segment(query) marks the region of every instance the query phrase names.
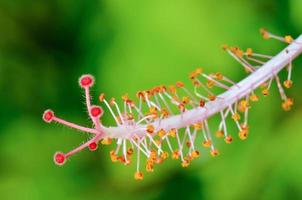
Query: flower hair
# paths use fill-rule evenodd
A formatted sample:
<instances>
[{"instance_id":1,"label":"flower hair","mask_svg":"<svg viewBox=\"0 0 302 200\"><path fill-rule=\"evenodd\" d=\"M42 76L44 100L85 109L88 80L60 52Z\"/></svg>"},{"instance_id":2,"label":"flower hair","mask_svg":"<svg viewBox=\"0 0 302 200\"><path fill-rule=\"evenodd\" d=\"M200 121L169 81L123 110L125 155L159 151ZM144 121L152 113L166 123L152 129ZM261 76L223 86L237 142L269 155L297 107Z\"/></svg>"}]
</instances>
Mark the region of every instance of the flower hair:
<instances>
[{"instance_id":1,"label":"flower hair","mask_svg":"<svg viewBox=\"0 0 302 200\"><path fill-rule=\"evenodd\" d=\"M122 96L123 104L119 106L114 98L107 100L104 93L99 94L99 102L105 105L115 122L117 126L109 127L104 126L100 120L104 112L102 107L91 103L90 89L95 81L92 75L87 74L80 77L79 84L85 91L85 97L88 114L93 124L93 128L84 127L57 117L52 110L46 110L43 115L43 120L48 123L56 122L92 135L90 139L78 147L66 153L56 152L54 156L54 162L58 165L63 165L69 157L82 150L87 148L92 151L97 150L99 144L108 145L116 140L116 148L109 152L112 162L120 162L126 165L131 163L133 154L136 154L136 171L133 177L137 180L142 180L144 176L141 167L142 157L146 157L146 172L152 172L155 164L159 164L169 157L180 160L183 167L188 167L191 161L200 156L199 145L209 148L210 155L215 156L219 155L208 121L210 117L216 114L220 116L221 120L215 135L219 138L223 138L227 144L231 143L234 136L228 133L226 118L232 118L238 130L238 135L241 140L245 140L249 135L248 114L252 102L259 101L255 91L259 87L264 96L268 95L272 82L275 81L281 97L282 102L281 106L286 111L290 110L294 100L286 95L285 90L291 87L293 83L291 79L292 67L292 61L302 53L302 34L295 40L289 35L282 37L273 34L262 28L260 32L264 39L273 38L289 44L281 52L274 56L256 53L250 48L244 51L238 47L230 47L223 44L223 49L242 65L245 70L249 75L239 82L235 82L220 73L205 74L202 68L198 68L189 74L195 89L190 90L181 81L168 87L162 85L146 90L137 92L137 103L126 94ZM281 82L278 73L285 68L289 71L286 80ZM217 86L222 92L216 95L211 89Z\"/></svg>"}]
</instances>

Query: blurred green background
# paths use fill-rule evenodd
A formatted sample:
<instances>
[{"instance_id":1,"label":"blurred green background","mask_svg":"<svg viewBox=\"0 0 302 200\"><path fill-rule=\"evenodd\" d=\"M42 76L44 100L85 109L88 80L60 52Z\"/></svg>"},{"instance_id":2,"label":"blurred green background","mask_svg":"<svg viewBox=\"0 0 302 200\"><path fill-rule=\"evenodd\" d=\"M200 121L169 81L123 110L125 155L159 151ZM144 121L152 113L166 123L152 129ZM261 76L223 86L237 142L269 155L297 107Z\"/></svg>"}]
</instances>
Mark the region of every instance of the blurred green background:
<instances>
[{"instance_id":1,"label":"blurred green background","mask_svg":"<svg viewBox=\"0 0 302 200\"><path fill-rule=\"evenodd\" d=\"M188 169L183 169L176 161L168 161L152 174L146 174L144 182L136 182L133 178L134 169L110 163L109 154L110 147L104 147L93 153L86 150L71 158L69 162L62 167L54 166L52 158L56 150L69 151L88 137L63 126L45 124L41 119L42 112L50 107L60 116L83 125L90 126L85 110L83 94L77 83L78 77L84 73L90 73L96 76L96 85L93 89L95 97L101 92L117 97L127 92L133 97L137 90L146 89L157 84L170 84L180 79L189 84L187 74L197 66L203 66L207 72L220 71L235 80L241 80L245 75L241 67L231 58L221 50L221 44L239 45L244 48L251 47L260 52L273 55L285 46L279 42L262 40L258 32L259 27L266 27L273 32L281 35L290 34L296 37L302 32L302 0L224 0L142 1L92 0L88 1L54 0L42 1L0 0L0 183L0 199L21 200L26 199L83 199L87 200L94 199L209 199L302 199L302 141L302 92L302 58L296 60L293 75L294 87L287 92L296 101L291 113L283 112L280 107L281 102L275 84L271 96L252 106L250 117L250 138L242 143L237 138L232 145L219 144L221 156L210 160L208 155L204 155L192 164ZM104 119L104 124L112 124L107 114Z\"/></svg>"}]
</instances>

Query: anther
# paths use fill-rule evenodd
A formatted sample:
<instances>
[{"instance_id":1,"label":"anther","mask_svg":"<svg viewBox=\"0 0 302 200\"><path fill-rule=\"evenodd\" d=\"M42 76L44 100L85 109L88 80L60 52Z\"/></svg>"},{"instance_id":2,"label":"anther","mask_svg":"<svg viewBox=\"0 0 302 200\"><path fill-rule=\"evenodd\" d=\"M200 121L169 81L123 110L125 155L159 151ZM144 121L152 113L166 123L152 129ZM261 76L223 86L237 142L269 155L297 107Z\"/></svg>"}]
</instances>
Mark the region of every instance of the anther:
<instances>
[{"instance_id":1,"label":"anther","mask_svg":"<svg viewBox=\"0 0 302 200\"><path fill-rule=\"evenodd\" d=\"M211 156L215 157L219 155L219 154L218 150L214 149L212 149L210 153L211 155Z\"/></svg>"},{"instance_id":2,"label":"anther","mask_svg":"<svg viewBox=\"0 0 302 200\"><path fill-rule=\"evenodd\" d=\"M293 38L289 35L286 35L284 38L284 40L285 42L290 44L291 43L293 42Z\"/></svg>"},{"instance_id":3,"label":"anther","mask_svg":"<svg viewBox=\"0 0 302 200\"><path fill-rule=\"evenodd\" d=\"M210 140L206 140L208 141L203 141L202 144L205 148L209 148L212 144L212 141Z\"/></svg>"},{"instance_id":4,"label":"anther","mask_svg":"<svg viewBox=\"0 0 302 200\"><path fill-rule=\"evenodd\" d=\"M135 180L143 180L144 177L142 172L136 171L138 172L135 172L134 176Z\"/></svg>"},{"instance_id":5,"label":"anther","mask_svg":"<svg viewBox=\"0 0 302 200\"><path fill-rule=\"evenodd\" d=\"M287 80L283 82L283 85L286 86L284 87L288 89L292 87L293 82L291 80Z\"/></svg>"},{"instance_id":6,"label":"anther","mask_svg":"<svg viewBox=\"0 0 302 200\"><path fill-rule=\"evenodd\" d=\"M110 145L112 142L112 138L104 138L101 142L101 144L106 145Z\"/></svg>"},{"instance_id":7,"label":"anther","mask_svg":"<svg viewBox=\"0 0 302 200\"><path fill-rule=\"evenodd\" d=\"M269 39L270 37L269 33L266 29L262 28L260 29L260 33L264 39Z\"/></svg>"},{"instance_id":8,"label":"anther","mask_svg":"<svg viewBox=\"0 0 302 200\"><path fill-rule=\"evenodd\" d=\"M282 107L285 111L289 111L290 110L292 105L293 105L293 99L292 98L288 98L282 103Z\"/></svg>"},{"instance_id":9,"label":"anther","mask_svg":"<svg viewBox=\"0 0 302 200\"><path fill-rule=\"evenodd\" d=\"M176 83L176 87L180 88L183 87L184 87L184 83L179 81L177 82Z\"/></svg>"},{"instance_id":10,"label":"anther","mask_svg":"<svg viewBox=\"0 0 302 200\"><path fill-rule=\"evenodd\" d=\"M99 96L99 101L102 102L103 102L105 98L105 94L103 93L102 92Z\"/></svg>"},{"instance_id":11,"label":"anther","mask_svg":"<svg viewBox=\"0 0 302 200\"><path fill-rule=\"evenodd\" d=\"M228 145L229 144L233 141L233 138L232 137L228 135L225 139L225 141Z\"/></svg>"},{"instance_id":12,"label":"anther","mask_svg":"<svg viewBox=\"0 0 302 200\"><path fill-rule=\"evenodd\" d=\"M224 136L224 131L220 130L219 129L216 133L216 137L219 138L220 138Z\"/></svg>"},{"instance_id":13,"label":"anther","mask_svg":"<svg viewBox=\"0 0 302 200\"><path fill-rule=\"evenodd\" d=\"M154 131L154 126L150 124L148 126L147 124L146 131L150 134L152 134Z\"/></svg>"},{"instance_id":14,"label":"anther","mask_svg":"<svg viewBox=\"0 0 302 200\"><path fill-rule=\"evenodd\" d=\"M112 162L117 162L118 158L118 156L116 155L114 150L111 150L110 153L110 157Z\"/></svg>"}]
</instances>

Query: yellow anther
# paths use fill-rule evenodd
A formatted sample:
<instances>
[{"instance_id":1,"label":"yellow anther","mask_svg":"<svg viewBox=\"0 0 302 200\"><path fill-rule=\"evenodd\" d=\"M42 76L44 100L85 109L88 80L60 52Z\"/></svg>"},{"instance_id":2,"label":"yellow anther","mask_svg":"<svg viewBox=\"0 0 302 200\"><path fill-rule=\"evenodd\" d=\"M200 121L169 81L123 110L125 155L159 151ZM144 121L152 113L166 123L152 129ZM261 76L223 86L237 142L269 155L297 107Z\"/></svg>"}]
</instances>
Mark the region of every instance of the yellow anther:
<instances>
[{"instance_id":1,"label":"yellow anther","mask_svg":"<svg viewBox=\"0 0 302 200\"><path fill-rule=\"evenodd\" d=\"M134 178L136 180L143 180L144 177L142 172L137 171L136 173L135 171Z\"/></svg>"},{"instance_id":2,"label":"yellow anther","mask_svg":"<svg viewBox=\"0 0 302 200\"><path fill-rule=\"evenodd\" d=\"M130 113L126 115L126 119L130 121L134 119L134 117L133 113Z\"/></svg>"},{"instance_id":3,"label":"yellow anther","mask_svg":"<svg viewBox=\"0 0 302 200\"><path fill-rule=\"evenodd\" d=\"M238 48L236 52L235 51L235 55L241 58L243 57L244 52L240 49Z\"/></svg>"},{"instance_id":4,"label":"yellow anther","mask_svg":"<svg viewBox=\"0 0 302 200\"><path fill-rule=\"evenodd\" d=\"M223 137L224 135L224 131L222 130L218 130L216 133L216 137L219 138Z\"/></svg>"},{"instance_id":5,"label":"yellow anther","mask_svg":"<svg viewBox=\"0 0 302 200\"><path fill-rule=\"evenodd\" d=\"M126 102L129 100L129 95L128 94L124 94L123 96L122 94L122 100Z\"/></svg>"},{"instance_id":6,"label":"yellow anther","mask_svg":"<svg viewBox=\"0 0 302 200\"><path fill-rule=\"evenodd\" d=\"M292 87L293 82L291 80L287 80L283 82L283 85L286 86L284 87L288 89Z\"/></svg>"},{"instance_id":7,"label":"yellow anther","mask_svg":"<svg viewBox=\"0 0 302 200\"><path fill-rule=\"evenodd\" d=\"M223 79L223 75L219 72L215 73L215 78L218 80L222 80Z\"/></svg>"},{"instance_id":8,"label":"yellow anther","mask_svg":"<svg viewBox=\"0 0 302 200\"><path fill-rule=\"evenodd\" d=\"M158 111L156 107L151 106L149 109L149 112L152 114L157 114L157 110Z\"/></svg>"},{"instance_id":9,"label":"yellow anther","mask_svg":"<svg viewBox=\"0 0 302 200\"><path fill-rule=\"evenodd\" d=\"M240 116L237 112L232 115L232 119L235 121L239 121L240 120Z\"/></svg>"},{"instance_id":10,"label":"yellow anther","mask_svg":"<svg viewBox=\"0 0 302 200\"><path fill-rule=\"evenodd\" d=\"M144 100L144 93L142 91L138 91L136 94L137 97L139 98L143 98Z\"/></svg>"},{"instance_id":11,"label":"yellow anther","mask_svg":"<svg viewBox=\"0 0 302 200\"><path fill-rule=\"evenodd\" d=\"M182 112L186 111L185 110L185 105L181 103L181 104L178 105L179 110Z\"/></svg>"},{"instance_id":12,"label":"yellow anther","mask_svg":"<svg viewBox=\"0 0 302 200\"><path fill-rule=\"evenodd\" d=\"M223 46L222 44L222 49L225 50L229 49L228 45L224 44Z\"/></svg>"},{"instance_id":13,"label":"yellow anther","mask_svg":"<svg viewBox=\"0 0 302 200\"><path fill-rule=\"evenodd\" d=\"M239 110L237 111L243 112L247 109L249 108L249 104L247 100L241 100L238 105L237 109Z\"/></svg>"},{"instance_id":14,"label":"yellow anther","mask_svg":"<svg viewBox=\"0 0 302 200\"><path fill-rule=\"evenodd\" d=\"M291 43L293 42L293 38L289 35L286 35L284 38L284 40L285 42L290 44Z\"/></svg>"},{"instance_id":15,"label":"yellow anther","mask_svg":"<svg viewBox=\"0 0 302 200\"><path fill-rule=\"evenodd\" d=\"M186 141L186 145L189 149L191 146L191 142L190 141Z\"/></svg>"},{"instance_id":16,"label":"yellow anther","mask_svg":"<svg viewBox=\"0 0 302 200\"><path fill-rule=\"evenodd\" d=\"M131 156L133 153L134 152L132 148L128 148L127 153L128 156Z\"/></svg>"},{"instance_id":17,"label":"yellow anther","mask_svg":"<svg viewBox=\"0 0 302 200\"><path fill-rule=\"evenodd\" d=\"M165 151L161 153L160 157L165 160L165 158L166 160L169 156L168 152Z\"/></svg>"},{"instance_id":18,"label":"yellow anther","mask_svg":"<svg viewBox=\"0 0 302 200\"><path fill-rule=\"evenodd\" d=\"M198 77L203 71L203 69L202 68L198 68L194 70L194 71L189 74L189 78L193 80L194 79Z\"/></svg>"},{"instance_id":19,"label":"yellow anther","mask_svg":"<svg viewBox=\"0 0 302 200\"><path fill-rule=\"evenodd\" d=\"M293 99L292 98L288 98L282 103L282 107L285 111L289 111L290 110L292 105L293 105Z\"/></svg>"},{"instance_id":20,"label":"yellow anther","mask_svg":"<svg viewBox=\"0 0 302 200\"><path fill-rule=\"evenodd\" d=\"M196 158L200 156L200 152L196 150L194 150L193 152L192 150L191 156L193 159Z\"/></svg>"},{"instance_id":21,"label":"yellow anther","mask_svg":"<svg viewBox=\"0 0 302 200\"><path fill-rule=\"evenodd\" d=\"M246 125L241 125L241 131L239 131L239 137L242 141L243 140L247 139L248 133L249 129L248 131L248 126Z\"/></svg>"},{"instance_id":22,"label":"yellow anther","mask_svg":"<svg viewBox=\"0 0 302 200\"><path fill-rule=\"evenodd\" d=\"M203 126L202 122L198 122L194 124L193 125L194 129L197 130L201 130Z\"/></svg>"},{"instance_id":23,"label":"yellow anther","mask_svg":"<svg viewBox=\"0 0 302 200\"><path fill-rule=\"evenodd\" d=\"M161 109L161 113L163 117L164 118L165 118L169 116L169 113L167 109L163 108Z\"/></svg>"},{"instance_id":24,"label":"yellow anther","mask_svg":"<svg viewBox=\"0 0 302 200\"><path fill-rule=\"evenodd\" d=\"M184 87L184 83L179 81L176 82L176 87L178 87L179 88Z\"/></svg>"},{"instance_id":25,"label":"yellow anther","mask_svg":"<svg viewBox=\"0 0 302 200\"><path fill-rule=\"evenodd\" d=\"M209 148L212 144L211 140L205 140L207 141L203 141L202 144L205 148Z\"/></svg>"},{"instance_id":26,"label":"yellow anther","mask_svg":"<svg viewBox=\"0 0 302 200\"><path fill-rule=\"evenodd\" d=\"M246 55L248 56L252 56L253 52L254 51L250 48L247 48L246 51Z\"/></svg>"},{"instance_id":27,"label":"yellow anther","mask_svg":"<svg viewBox=\"0 0 302 200\"><path fill-rule=\"evenodd\" d=\"M182 100L183 104L188 104L190 102L190 98L188 96L184 96L183 98L182 96Z\"/></svg>"},{"instance_id":28,"label":"yellow anther","mask_svg":"<svg viewBox=\"0 0 302 200\"><path fill-rule=\"evenodd\" d=\"M269 33L266 29L262 28L260 29L260 33L264 39L269 39L270 37Z\"/></svg>"},{"instance_id":29,"label":"yellow anther","mask_svg":"<svg viewBox=\"0 0 302 200\"><path fill-rule=\"evenodd\" d=\"M256 94L252 94L249 99L253 102L255 102L259 100L258 96Z\"/></svg>"},{"instance_id":30,"label":"yellow anther","mask_svg":"<svg viewBox=\"0 0 302 200\"><path fill-rule=\"evenodd\" d=\"M195 71L198 75L202 73L203 71L203 69L199 67L200 68L196 68Z\"/></svg>"},{"instance_id":31,"label":"yellow anther","mask_svg":"<svg viewBox=\"0 0 302 200\"><path fill-rule=\"evenodd\" d=\"M192 81L192 82L195 87L200 87L201 85L200 81L199 80L196 80Z\"/></svg>"},{"instance_id":32,"label":"yellow anther","mask_svg":"<svg viewBox=\"0 0 302 200\"><path fill-rule=\"evenodd\" d=\"M184 158L184 160L183 160L181 165L183 166L181 167L187 168L189 166L190 162L189 158Z\"/></svg>"},{"instance_id":33,"label":"yellow anther","mask_svg":"<svg viewBox=\"0 0 302 200\"><path fill-rule=\"evenodd\" d=\"M210 101L214 101L216 98L216 96L211 94L209 95L208 96L208 97Z\"/></svg>"},{"instance_id":34,"label":"yellow anther","mask_svg":"<svg viewBox=\"0 0 302 200\"><path fill-rule=\"evenodd\" d=\"M162 142L160 141L162 140L154 140L155 143L159 146L160 146Z\"/></svg>"},{"instance_id":35,"label":"yellow anther","mask_svg":"<svg viewBox=\"0 0 302 200\"><path fill-rule=\"evenodd\" d=\"M208 80L206 84L208 88L212 88L215 84L215 82L211 80Z\"/></svg>"},{"instance_id":36,"label":"yellow anther","mask_svg":"<svg viewBox=\"0 0 302 200\"><path fill-rule=\"evenodd\" d=\"M176 87L174 85L170 85L169 88L170 92L173 94L177 93L176 92Z\"/></svg>"},{"instance_id":37,"label":"yellow anther","mask_svg":"<svg viewBox=\"0 0 302 200\"><path fill-rule=\"evenodd\" d=\"M166 86L162 85L158 87L160 87L159 93L160 91L162 93L167 91L167 90Z\"/></svg>"},{"instance_id":38,"label":"yellow anther","mask_svg":"<svg viewBox=\"0 0 302 200\"><path fill-rule=\"evenodd\" d=\"M244 52L239 48L237 47L231 47L230 49L232 53L236 55L236 56L241 58L242 57Z\"/></svg>"},{"instance_id":39,"label":"yellow anther","mask_svg":"<svg viewBox=\"0 0 302 200\"><path fill-rule=\"evenodd\" d=\"M248 134L245 130L241 130L240 132L239 130L239 137L242 141L243 140L247 139Z\"/></svg>"},{"instance_id":40,"label":"yellow anther","mask_svg":"<svg viewBox=\"0 0 302 200\"><path fill-rule=\"evenodd\" d=\"M179 155L180 155L178 150L177 150L175 151L174 151L172 155L172 159L176 160L179 159Z\"/></svg>"},{"instance_id":41,"label":"yellow anther","mask_svg":"<svg viewBox=\"0 0 302 200\"><path fill-rule=\"evenodd\" d=\"M219 155L219 154L218 150L214 149L213 150L212 149L210 153L211 155L212 156L214 157Z\"/></svg>"},{"instance_id":42,"label":"yellow anther","mask_svg":"<svg viewBox=\"0 0 302 200\"><path fill-rule=\"evenodd\" d=\"M115 102L115 98L111 98L109 102L111 106L113 106Z\"/></svg>"},{"instance_id":43,"label":"yellow anther","mask_svg":"<svg viewBox=\"0 0 302 200\"><path fill-rule=\"evenodd\" d=\"M156 165L157 164L159 164L163 163L164 160L160 157L157 157L155 160Z\"/></svg>"},{"instance_id":44,"label":"yellow anther","mask_svg":"<svg viewBox=\"0 0 302 200\"><path fill-rule=\"evenodd\" d=\"M173 128L169 130L171 131L168 132L168 135L174 138L175 136L176 138L176 130L177 129Z\"/></svg>"},{"instance_id":45,"label":"yellow anther","mask_svg":"<svg viewBox=\"0 0 302 200\"><path fill-rule=\"evenodd\" d=\"M101 142L101 144L106 145L110 145L112 142L112 138L104 138Z\"/></svg>"},{"instance_id":46,"label":"yellow anther","mask_svg":"<svg viewBox=\"0 0 302 200\"><path fill-rule=\"evenodd\" d=\"M150 153L149 160L154 161L155 161L155 160L157 156L157 154L156 149L155 151L154 149L150 151Z\"/></svg>"},{"instance_id":47,"label":"yellow anther","mask_svg":"<svg viewBox=\"0 0 302 200\"><path fill-rule=\"evenodd\" d=\"M269 90L268 89L264 89L263 88L262 93L264 96L268 96L269 94Z\"/></svg>"},{"instance_id":48,"label":"yellow anther","mask_svg":"<svg viewBox=\"0 0 302 200\"><path fill-rule=\"evenodd\" d=\"M152 134L154 131L154 126L150 124L148 126L147 124L146 131L150 134Z\"/></svg>"},{"instance_id":49,"label":"yellow anther","mask_svg":"<svg viewBox=\"0 0 302 200\"><path fill-rule=\"evenodd\" d=\"M149 172L153 172L154 170L153 163L151 162L147 162L146 167L146 171Z\"/></svg>"},{"instance_id":50,"label":"yellow anther","mask_svg":"<svg viewBox=\"0 0 302 200\"><path fill-rule=\"evenodd\" d=\"M233 141L233 138L232 137L228 135L225 139L225 141L228 145L229 144Z\"/></svg>"},{"instance_id":51,"label":"yellow anther","mask_svg":"<svg viewBox=\"0 0 302 200\"><path fill-rule=\"evenodd\" d=\"M102 102L103 102L105 98L105 94L103 93L102 92L99 96L99 101Z\"/></svg>"},{"instance_id":52,"label":"yellow anther","mask_svg":"<svg viewBox=\"0 0 302 200\"><path fill-rule=\"evenodd\" d=\"M111 151L110 152L110 157L112 162L117 162L118 158L118 156L116 155L114 150L113 150Z\"/></svg>"},{"instance_id":53,"label":"yellow anther","mask_svg":"<svg viewBox=\"0 0 302 200\"><path fill-rule=\"evenodd\" d=\"M158 136L162 138L163 137L164 137L166 133L164 129L160 129L158 132Z\"/></svg>"}]
</instances>

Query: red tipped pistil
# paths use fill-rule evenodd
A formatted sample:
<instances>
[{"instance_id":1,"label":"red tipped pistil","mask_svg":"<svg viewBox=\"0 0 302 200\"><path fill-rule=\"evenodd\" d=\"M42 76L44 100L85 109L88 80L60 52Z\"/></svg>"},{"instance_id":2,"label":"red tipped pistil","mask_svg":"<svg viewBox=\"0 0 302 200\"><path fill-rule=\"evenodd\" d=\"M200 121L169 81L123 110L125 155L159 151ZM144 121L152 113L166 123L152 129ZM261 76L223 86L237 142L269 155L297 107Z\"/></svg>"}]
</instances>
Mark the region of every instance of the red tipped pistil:
<instances>
[{"instance_id":1,"label":"red tipped pistil","mask_svg":"<svg viewBox=\"0 0 302 200\"><path fill-rule=\"evenodd\" d=\"M65 154L61 152L57 152L54 156L54 160L55 164L59 165L63 165L65 163L66 159L66 158Z\"/></svg>"},{"instance_id":2,"label":"red tipped pistil","mask_svg":"<svg viewBox=\"0 0 302 200\"><path fill-rule=\"evenodd\" d=\"M91 87L94 83L94 79L92 75L86 74L87 75L82 75L79 80L79 83L82 88Z\"/></svg>"},{"instance_id":3,"label":"red tipped pistil","mask_svg":"<svg viewBox=\"0 0 302 200\"><path fill-rule=\"evenodd\" d=\"M90 112L93 117L97 118L101 117L101 116L103 113L103 111L101 107L97 106L92 106Z\"/></svg>"},{"instance_id":4,"label":"red tipped pistil","mask_svg":"<svg viewBox=\"0 0 302 200\"><path fill-rule=\"evenodd\" d=\"M54 112L51 110L50 109L46 110L43 114L43 120L48 123L49 123L53 120L54 116Z\"/></svg>"},{"instance_id":5,"label":"red tipped pistil","mask_svg":"<svg viewBox=\"0 0 302 200\"><path fill-rule=\"evenodd\" d=\"M99 145L95 142L91 142L93 143L90 143L88 148L89 148L90 151L94 151L97 150L98 146Z\"/></svg>"}]
</instances>

